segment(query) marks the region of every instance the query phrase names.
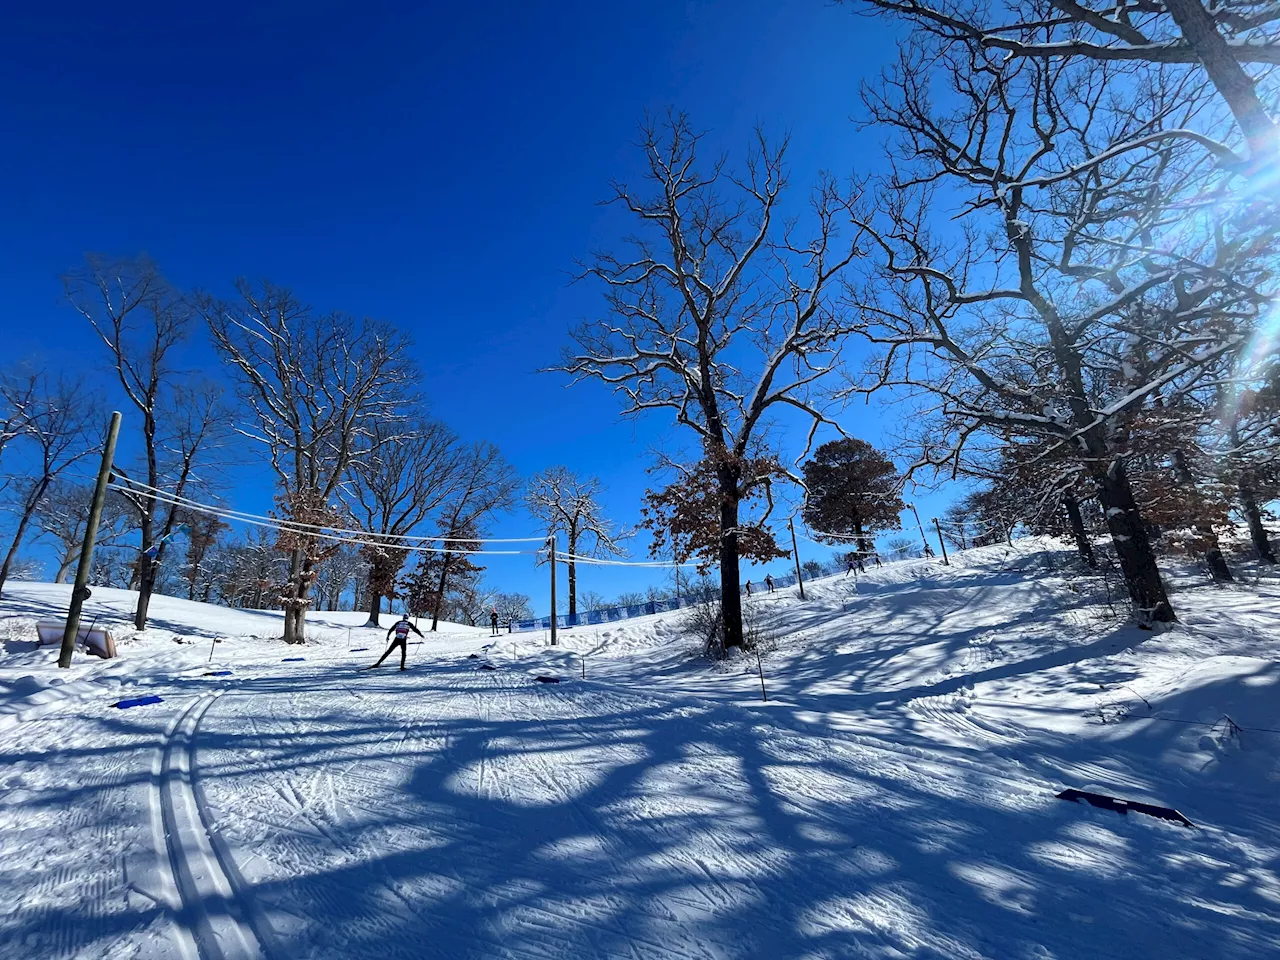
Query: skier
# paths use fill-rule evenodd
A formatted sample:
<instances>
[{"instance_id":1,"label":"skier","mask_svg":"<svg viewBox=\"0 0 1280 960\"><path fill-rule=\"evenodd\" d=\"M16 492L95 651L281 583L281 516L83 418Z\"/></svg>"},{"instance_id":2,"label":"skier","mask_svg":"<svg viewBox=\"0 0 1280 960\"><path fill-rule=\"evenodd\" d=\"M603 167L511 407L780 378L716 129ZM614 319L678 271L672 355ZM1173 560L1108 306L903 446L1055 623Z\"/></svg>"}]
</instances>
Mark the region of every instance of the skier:
<instances>
[{"instance_id":1,"label":"skier","mask_svg":"<svg viewBox=\"0 0 1280 960\"><path fill-rule=\"evenodd\" d=\"M774 592L774 585L773 581L772 576L767 574L764 579L768 592L770 593Z\"/></svg>"},{"instance_id":2,"label":"skier","mask_svg":"<svg viewBox=\"0 0 1280 960\"><path fill-rule=\"evenodd\" d=\"M745 584L746 597L751 597L752 593L752 588L751 583L748 579Z\"/></svg>"},{"instance_id":3,"label":"skier","mask_svg":"<svg viewBox=\"0 0 1280 960\"><path fill-rule=\"evenodd\" d=\"M924 549L926 558L935 558L935 553L927 542L924 545Z\"/></svg>"},{"instance_id":4,"label":"skier","mask_svg":"<svg viewBox=\"0 0 1280 960\"><path fill-rule=\"evenodd\" d=\"M876 567L879 568L882 566L881 561L878 555L878 552L873 552L872 556Z\"/></svg>"},{"instance_id":5,"label":"skier","mask_svg":"<svg viewBox=\"0 0 1280 960\"><path fill-rule=\"evenodd\" d=\"M496 610L496 607L491 609L490 621L491 623L491 636L499 636L498 624L499 626L499 616Z\"/></svg>"},{"instance_id":6,"label":"skier","mask_svg":"<svg viewBox=\"0 0 1280 960\"><path fill-rule=\"evenodd\" d=\"M375 664L364 669L373 669L380 666L396 647L399 646L401 659L400 670L406 670L407 647L407 637L411 631L422 637L423 635L409 620L406 612L400 621L396 622L388 631L388 638L391 642L387 649ZM394 640L391 639L394 632Z\"/></svg>"}]
</instances>

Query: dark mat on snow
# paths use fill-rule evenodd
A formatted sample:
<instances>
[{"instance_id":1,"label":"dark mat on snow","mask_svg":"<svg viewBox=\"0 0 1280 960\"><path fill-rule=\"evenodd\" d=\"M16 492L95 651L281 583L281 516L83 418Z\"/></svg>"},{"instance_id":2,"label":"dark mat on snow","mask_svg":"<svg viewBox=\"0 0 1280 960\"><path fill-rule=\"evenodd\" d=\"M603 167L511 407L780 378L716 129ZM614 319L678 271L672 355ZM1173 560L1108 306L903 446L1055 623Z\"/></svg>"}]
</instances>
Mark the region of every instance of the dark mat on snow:
<instances>
[{"instance_id":1,"label":"dark mat on snow","mask_svg":"<svg viewBox=\"0 0 1280 960\"><path fill-rule=\"evenodd\" d=\"M117 708L124 709L140 706L150 705L163 702L163 698L155 695L150 695L141 697L121 700L112 705Z\"/></svg>"},{"instance_id":2,"label":"dark mat on snow","mask_svg":"<svg viewBox=\"0 0 1280 960\"><path fill-rule=\"evenodd\" d=\"M557 677L542 675L534 677L535 682L546 683L559 683L560 679Z\"/></svg>"},{"instance_id":3,"label":"dark mat on snow","mask_svg":"<svg viewBox=\"0 0 1280 960\"><path fill-rule=\"evenodd\" d=\"M1174 808L1126 800L1092 792L1069 788L1056 795L1057 798L1073 802L1084 801L1095 807L1110 810L1125 816L1130 810L1150 816L1168 820L1189 827L1196 826L1189 819Z\"/></svg>"}]
</instances>

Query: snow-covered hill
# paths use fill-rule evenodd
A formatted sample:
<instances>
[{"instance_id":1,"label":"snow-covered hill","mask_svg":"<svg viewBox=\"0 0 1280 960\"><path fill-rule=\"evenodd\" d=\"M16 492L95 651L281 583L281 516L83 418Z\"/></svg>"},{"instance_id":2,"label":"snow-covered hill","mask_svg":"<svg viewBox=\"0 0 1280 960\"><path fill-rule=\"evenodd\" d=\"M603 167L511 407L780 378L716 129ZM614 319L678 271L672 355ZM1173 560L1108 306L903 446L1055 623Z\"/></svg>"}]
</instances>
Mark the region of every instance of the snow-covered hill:
<instances>
[{"instance_id":1,"label":"snow-covered hill","mask_svg":"<svg viewBox=\"0 0 1280 960\"><path fill-rule=\"evenodd\" d=\"M963 552L951 565L904 561L858 579L837 577L751 600L769 638L766 654L713 665L698 657L677 613L562 633L562 647L453 625L411 649L411 671L359 672L382 648L359 614L317 614L312 642L300 650L276 642L278 616L157 598L155 629L123 640L118 661L82 659L61 673L28 641L35 618L57 613L68 588L13 583L0 605L0 878L0 957L838 957L1139 958L1280 956L1280 695L1280 582L1270 579L1217 588L1183 577L1174 596L1183 623L1153 634L1110 615L1100 581L1079 576L1064 550L1042 541ZM1177 806L1197 828L1055 800L1065 786ZM126 622L130 595L98 590L91 604L105 621ZM122 711L110 704L145 692L163 701Z\"/></svg>"}]
</instances>

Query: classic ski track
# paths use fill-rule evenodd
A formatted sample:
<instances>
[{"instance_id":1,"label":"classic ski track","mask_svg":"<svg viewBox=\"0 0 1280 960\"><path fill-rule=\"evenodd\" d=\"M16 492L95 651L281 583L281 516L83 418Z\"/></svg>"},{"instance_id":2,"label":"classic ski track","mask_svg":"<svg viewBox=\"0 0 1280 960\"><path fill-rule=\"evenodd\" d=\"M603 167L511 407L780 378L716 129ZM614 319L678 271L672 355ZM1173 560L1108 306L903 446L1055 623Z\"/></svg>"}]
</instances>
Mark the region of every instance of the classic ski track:
<instances>
[{"instance_id":1,"label":"classic ski track","mask_svg":"<svg viewBox=\"0 0 1280 960\"><path fill-rule=\"evenodd\" d=\"M527 913L546 917L553 923L557 938L563 943L565 936L560 930L567 922L606 933L625 943L631 956L641 960L631 937L614 922L602 923L586 919L580 915L569 915L525 902L518 907ZM484 695L498 690L506 692L507 718L516 719L510 708L512 690L496 672L488 675L477 671L480 687L473 683L463 686L464 693L475 702L477 718L486 724L493 723L493 699ZM501 784L505 780L490 773L486 778L485 773L491 765L491 753L490 740L486 739L478 768L478 789L491 801L494 796L492 791L494 780ZM499 787L500 799L508 804L511 800L511 789ZM608 901L612 907L617 905L617 899L609 895ZM661 949L659 944L646 944Z\"/></svg>"},{"instance_id":2,"label":"classic ski track","mask_svg":"<svg viewBox=\"0 0 1280 960\"><path fill-rule=\"evenodd\" d=\"M563 931L567 924L598 931L628 946L628 953L637 960L656 955L702 960L718 955L704 949L694 952L673 950L671 944L642 939L608 921L602 923L580 916L542 907L490 890L487 895L496 900L512 902L526 918L543 918L541 943L555 953L571 947ZM486 724L493 723L495 692L499 693L504 716L523 721L538 719L521 715L512 709L512 689L497 676L489 677L478 671L445 680L452 693L438 705L437 718L442 721L457 716L452 707L462 698L474 700L476 718ZM295 818L334 848L358 859L368 859L369 849L357 841L353 843L322 821L334 815L309 802L292 782L272 784L270 788ZM497 771L490 746L487 738L475 765L475 787L482 796L497 802L512 802L508 779ZM609 847L613 845L598 823L587 818L570 793L547 775L546 767L521 754L531 773L576 810L580 820ZM401 880L383 871L376 880L399 904L404 916L424 917L422 899L403 889ZM490 945L505 956L546 956L545 949L522 950L469 927L465 933ZM351 769L367 761L358 760L343 769L328 792L333 799L339 784L354 786L356 793L367 796L369 791L358 786L364 778L350 776ZM400 753L408 742L423 738L412 729L427 719L417 714L403 724L395 753ZM360 922L381 933L394 933L394 918L360 917ZM457 735L449 724L443 724L443 741L442 749L446 754L453 749ZM298 726L296 714L284 718L272 707L273 720ZM679 917L669 906L667 916L651 914L649 918L670 921ZM447 917L431 916L433 923L451 926ZM616 908L621 902L611 896L607 901ZM405 956L419 956L414 945ZM326 776L326 771L317 771L313 777ZM379 741L384 744L393 734Z\"/></svg>"},{"instance_id":3,"label":"classic ski track","mask_svg":"<svg viewBox=\"0 0 1280 960\"><path fill-rule=\"evenodd\" d=\"M574 775L566 768L553 770L550 763L535 754L524 754L525 759L533 776L574 812L576 817L607 849L616 864L626 863L625 853L614 838L611 829L577 799L577 795L566 783ZM580 705L562 691L550 691L552 696L570 709L571 716L557 719L573 728L576 739L626 763L632 762L633 756L622 754L597 737L593 740L581 714ZM674 951L671 944L639 940L665 956L713 958L720 954L698 943L689 944L680 954ZM560 735L549 726L545 718L533 712L521 717L514 709L513 686L504 686L506 712L510 717L537 723L553 741L561 739ZM663 913L645 911L650 920L679 923L683 913L673 908L669 896L654 895L650 898L663 907ZM699 909L711 912L724 907L727 899L718 901L699 886L696 891L705 903L698 905L690 903L687 909ZM725 893L725 889L702 862L695 862L721 893ZM660 857L670 863L679 863L679 859L664 852ZM754 880L743 881L761 892ZM637 939L618 930L628 941ZM577 783L582 784L581 778L574 778Z\"/></svg>"},{"instance_id":4,"label":"classic ski track","mask_svg":"<svg viewBox=\"0 0 1280 960\"><path fill-rule=\"evenodd\" d=\"M396 920L426 918L437 924L457 930L450 918L424 913L422 900L402 889L403 882L382 868L378 868L373 879L398 904L397 916L390 917L375 913L353 917L354 924L380 935L382 942L393 943L400 935ZM311 828L312 834L321 836L335 849L358 861L377 863L376 851L358 840L350 840L321 822L328 814L307 801L287 780L285 788L273 783L269 788L286 805L295 820L300 820ZM337 776L338 780L330 789L330 797L336 803L337 784L354 786L359 797L368 797L374 792L363 786L369 780L351 773L354 769L369 762L361 757L347 765ZM424 718L419 714L408 718L401 726L393 754L381 760L391 763L411 740L424 739L413 734L414 727L422 724ZM465 676L445 681L453 690L441 706L441 720L449 715L448 707L471 694L469 677ZM490 945L498 952L511 956L521 955L512 946L469 927L463 932ZM422 956L420 943L404 944L403 951L394 948L390 956L412 958ZM272 707L272 720L297 727L299 723L295 712L284 718ZM453 734L430 737L443 741L443 750L447 752L452 745ZM383 745L396 734L392 732L378 742ZM346 799L343 806L354 807L355 803ZM326 771L316 771L316 776L325 775Z\"/></svg>"},{"instance_id":5,"label":"classic ski track","mask_svg":"<svg viewBox=\"0 0 1280 960\"><path fill-rule=\"evenodd\" d=\"M254 926L255 917L234 879L239 873L223 861L222 844L217 842L205 802L201 799L196 781L195 734L202 718L217 700L221 691L199 696L170 724L161 741L156 783L170 875L179 896L179 925L184 928L202 960L268 960L272 955L266 940Z\"/></svg>"}]
</instances>

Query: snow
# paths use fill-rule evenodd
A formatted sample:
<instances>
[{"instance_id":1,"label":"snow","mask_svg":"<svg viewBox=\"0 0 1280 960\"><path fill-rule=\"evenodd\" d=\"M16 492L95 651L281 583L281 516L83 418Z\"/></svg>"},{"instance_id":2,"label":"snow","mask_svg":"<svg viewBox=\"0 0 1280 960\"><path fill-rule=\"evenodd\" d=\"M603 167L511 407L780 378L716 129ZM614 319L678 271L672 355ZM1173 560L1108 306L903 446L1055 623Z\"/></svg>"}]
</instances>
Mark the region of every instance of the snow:
<instances>
[{"instance_id":1,"label":"snow","mask_svg":"<svg viewBox=\"0 0 1280 960\"><path fill-rule=\"evenodd\" d=\"M894 563L860 578L839 576L753 599L768 651L713 665L699 657L675 613L561 632L562 646L450 624L410 651L410 670L358 671L381 653L383 631L362 628L364 614L314 614L313 641L299 651L274 640L280 616L155 597L153 628L138 636L126 628L131 594L97 589L87 614L116 629L121 656L112 662L81 657L65 672L31 642L35 619L60 615L69 587L10 583L0 612L0 957L144 958L677 957L1035 958L1280 957L1280 820L1275 811L1280 725L1280 582L1265 576L1222 588L1187 573L1171 583L1182 624L1152 633L1110 616L1097 582L1078 576L1060 546L1029 540L954 554L949 568L928 560ZM1067 785L1175 806L1196 828L1055 800ZM164 697L158 704L119 711L111 703L143 693Z\"/></svg>"}]
</instances>

